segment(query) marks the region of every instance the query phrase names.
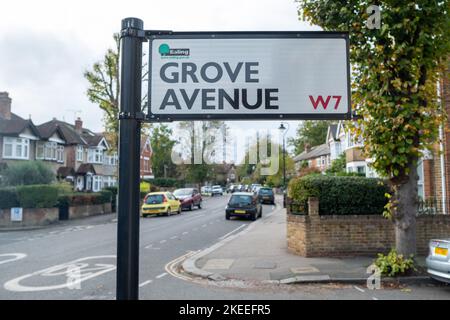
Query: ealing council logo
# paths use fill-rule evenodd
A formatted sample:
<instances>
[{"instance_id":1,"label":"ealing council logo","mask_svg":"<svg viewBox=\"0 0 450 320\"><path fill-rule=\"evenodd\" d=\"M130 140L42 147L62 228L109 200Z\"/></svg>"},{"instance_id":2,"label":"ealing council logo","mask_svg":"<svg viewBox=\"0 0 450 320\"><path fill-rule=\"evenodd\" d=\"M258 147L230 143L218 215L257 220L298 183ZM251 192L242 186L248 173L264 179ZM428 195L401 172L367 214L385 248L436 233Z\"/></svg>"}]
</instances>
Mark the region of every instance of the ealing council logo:
<instances>
[{"instance_id":1,"label":"ealing council logo","mask_svg":"<svg viewBox=\"0 0 450 320\"><path fill-rule=\"evenodd\" d=\"M174 49L170 48L168 44L161 44L159 47L159 52L161 56L161 58L179 58L177 59L188 58L190 55L190 49L186 48L178 48Z\"/></svg>"}]
</instances>

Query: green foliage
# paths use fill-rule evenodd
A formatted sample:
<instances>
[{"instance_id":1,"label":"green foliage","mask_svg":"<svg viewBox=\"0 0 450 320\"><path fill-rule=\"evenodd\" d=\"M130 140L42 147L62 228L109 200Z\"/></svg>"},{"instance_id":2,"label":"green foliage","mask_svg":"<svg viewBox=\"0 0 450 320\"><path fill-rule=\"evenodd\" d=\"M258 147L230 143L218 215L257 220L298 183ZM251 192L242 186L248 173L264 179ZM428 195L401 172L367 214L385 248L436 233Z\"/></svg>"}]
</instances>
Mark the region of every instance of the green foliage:
<instances>
[{"instance_id":1,"label":"green foliage","mask_svg":"<svg viewBox=\"0 0 450 320\"><path fill-rule=\"evenodd\" d=\"M288 144L294 147L294 154L300 154L305 150L305 146L308 144L312 147L325 143L328 127L334 121L312 120L305 120L297 127L296 138L288 138Z\"/></svg>"},{"instance_id":2,"label":"green foliage","mask_svg":"<svg viewBox=\"0 0 450 320\"><path fill-rule=\"evenodd\" d=\"M157 178L149 180L151 185L154 186L168 188L179 187L183 187L184 183L183 181L173 178L166 178L168 179L160 178ZM142 190L144 192L148 192L150 191Z\"/></svg>"},{"instance_id":3,"label":"green foliage","mask_svg":"<svg viewBox=\"0 0 450 320\"><path fill-rule=\"evenodd\" d=\"M113 197L115 197L117 195L118 191L118 187L116 186L109 186L111 187L106 187L102 190L107 190L111 192Z\"/></svg>"},{"instance_id":4,"label":"green foliage","mask_svg":"<svg viewBox=\"0 0 450 320\"><path fill-rule=\"evenodd\" d=\"M307 212L308 203L307 202L309 197L317 197L319 200L319 215L361 215L382 214L385 205L387 201L384 194L390 191L385 183L380 183L379 179L360 177L332 176L320 175L306 175L308 176L294 178L290 181L288 189L288 196L298 205L301 212Z\"/></svg>"},{"instance_id":5,"label":"green foliage","mask_svg":"<svg viewBox=\"0 0 450 320\"><path fill-rule=\"evenodd\" d=\"M336 175L339 174L346 173L346 157L345 153L342 153L339 157L333 160L330 167L326 170L326 174Z\"/></svg>"},{"instance_id":6,"label":"green foliage","mask_svg":"<svg viewBox=\"0 0 450 320\"><path fill-rule=\"evenodd\" d=\"M26 186L20 186L16 187L19 206L25 208L48 208L56 206L58 202L58 187L55 185L30 185Z\"/></svg>"},{"instance_id":7,"label":"green foliage","mask_svg":"<svg viewBox=\"0 0 450 320\"><path fill-rule=\"evenodd\" d=\"M402 255L397 253L396 249L392 249L387 255L382 254L378 254L378 258L373 262L380 270L381 274L386 275L390 277L394 277L399 275L403 275L413 270L416 270L414 263L414 260L412 255L408 258L406 258Z\"/></svg>"},{"instance_id":8,"label":"green foliage","mask_svg":"<svg viewBox=\"0 0 450 320\"><path fill-rule=\"evenodd\" d=\"M9 187L5 188L1 188L0 191L0 209L5 209L14 207L18 207L19 205L16 188L12 187Z\"/></svg>"},{"instance_id":9,"label":"green foliage","mask_svg":"<svg viewBox=\"0 0 450 320\"><path fill-rule=\"evenodd\" d=\"M85 193L77 192L70 194L64 194L59 196L57 200L57 205L60 207L71 206L94 205L108 203L113 201L113 192L109 190L104 190L94 193Z\"/></svg>"},{"instance_id":10,"label":"green foliage","mask_svg":"<svg viewBox=\"0 0 450 320\"><path fill-rule=\"evenodd\" d=\"M373 167L380 174L389 178L395 192L403 185L414 180L408 178L425 148L429 148L437 141L439 128L446 116L438 104L436 85L450 51L450 20L448 0L411 2L393 1L378 2L381 12L381 29L370 29L363 24L370 17L366 11L371 2L359 0L340 2L324 0L299 0L299 10L305 19L325 30L340 31L348 31L350 38L350 58L352 65L352 94L353 108L360 117L355 125L349 124L354 134L363 139L366 156L374 160ZM394 194L389 210L405 207L401 204L395 205L395 201L398 197ZM403 212L398 216L398 220L407 215L415 215L415 212Z\"/></svg>"},{"instance_id":11,"label":"green foliage","mask_svg":"<svg viewBox=\"0 0 450 320\"><path fill-rule=\"evenodd\" d=\"M167 125L163 124L159 124L154 126L151 131L150 138L150 142L153 151L152 156L152 168L154 176L159 178L162 177L170 177L172 178L176 176L176 165L172 162L171 155L172 149L176 142L177 141L172 138L173 132Z\"/></svg>"},{"instance_id":12,"label":"green foliage","mask_svg":"<svg viewBox=\"0 0 450 320\"><path fill-rule=\"evenodd\" d=\"M48 165L41 161L22 161L24 162L13 163L8 165L6 169L2 170L2 180L4 185L11 186L27 185L44 184L48 184L52 183L55 179L55 175L51 169Z\"/></svg>"}]
</instances>

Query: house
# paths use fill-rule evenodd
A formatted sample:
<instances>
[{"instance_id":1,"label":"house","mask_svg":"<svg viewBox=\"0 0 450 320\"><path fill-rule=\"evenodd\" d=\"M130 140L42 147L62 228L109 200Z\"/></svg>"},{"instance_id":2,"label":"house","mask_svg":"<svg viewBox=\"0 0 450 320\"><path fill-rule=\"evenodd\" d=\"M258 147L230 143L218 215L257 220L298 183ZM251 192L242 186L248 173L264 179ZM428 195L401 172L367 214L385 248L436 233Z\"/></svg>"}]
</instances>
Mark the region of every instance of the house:
<instances>
[{"instance_id":1,"label":"house","mask_svg":"<svg viewBox=\"0 0 450 320\"><path fill-rule=\"evenodd\" d=\"M316 168L322 172L326 171L330 167L331 163L331 156L329 144L325 143L320 145L312 147L307 144L304 151L300 154L294 157L293 159L295 163L296 169L298 172L305 164L310 168Z\"/></svg>"},{"instance_id":2,"label":"house","mask_svg":"<svg viewBox=\"0 0 450 320\"><path fill-rule=\"evenodd\" d=\"M0 163L7 165L18 161L35 160L41 160L48 164L58 178L70 181L74 184L75 191L99 191L104 187L117 185L117 170L118 160L117 153L111 153L109 145L104 134L95 133L88 129L83 127L83 121L78 117L73 125L55 118L36 127L31 120L25 120L11 112L11 100L7 92L0 92Z\"/></svg>"},{"instance_id":3,"label":"house","mask_svg":"<svg viewBox=\"0 0 450 320\"><path fill-rule=\"evenodd\" d=\"M140 152L140 175L141 179L153 179L154 177L152 170L152 164L151 159L153 152L150 142L150 137L143 134L141 135Z\"/></svg>"}]
</instances>

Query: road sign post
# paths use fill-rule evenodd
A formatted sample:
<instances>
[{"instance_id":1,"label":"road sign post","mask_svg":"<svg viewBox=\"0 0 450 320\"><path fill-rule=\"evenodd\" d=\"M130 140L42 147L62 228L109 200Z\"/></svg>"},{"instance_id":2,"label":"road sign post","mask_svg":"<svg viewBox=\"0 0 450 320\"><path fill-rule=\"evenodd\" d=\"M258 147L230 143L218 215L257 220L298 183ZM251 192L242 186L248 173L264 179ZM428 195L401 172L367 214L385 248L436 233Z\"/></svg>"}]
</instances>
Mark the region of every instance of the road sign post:
<instances>
[{"instance_id":1,"label":"road sign post","mask_svg":"<svg viewBox=\"0 0 450 320\"><path fill-rule=\"evenodd\" d=\"M117 253L117 271L116 300L138 300L139 262L139 203L140 138L140 132L141 126L139 118L141 110L142 45L143 40L143 21L136 18L127 18L122 20L121 39L121 73L120 86L121 84L119 123L119 181L118 222Z\"/></svg>"}]
</instances>

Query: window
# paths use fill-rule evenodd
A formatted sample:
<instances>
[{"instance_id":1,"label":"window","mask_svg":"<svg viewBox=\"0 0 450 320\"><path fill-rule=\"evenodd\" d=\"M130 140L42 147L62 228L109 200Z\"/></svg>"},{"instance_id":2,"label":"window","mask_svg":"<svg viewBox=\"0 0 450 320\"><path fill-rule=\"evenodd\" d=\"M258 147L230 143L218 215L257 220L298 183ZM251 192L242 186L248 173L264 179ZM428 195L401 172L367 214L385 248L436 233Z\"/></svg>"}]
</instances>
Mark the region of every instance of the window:
<instances>
[{"instance_id":1,"label":"window","mask_svg":"<svg viewBox=\"0 0 450 320\"><path fill-rule=\"evenodd\" d=\"M79 145L80 146L77 146L76 156L76 160L82 162L83 160L83 153L84 149L83 146Z\"/></svg>"},{"instance_id":2,"label":"window","mask_svg":"<svg viewBox=\"0 0 450 320\"><path fill-rule=\"evenodd\" d=\"M93 177L93 191L96 192L100 191L101 190L103 186L102 185L102 176L96 176L98 175L94 176Z\"/></svg>"},{"instance_id":3,"label":"window","mask_svg":"<svg viewBox=\"0 0 450 320\"><path fill-rule=\"evenodd\" d=\"M424 190L424 170L423 163L422 159L418 161L417 167L418 179L417 183L418 187L418 196L422 199L426 198L425 197Z\"/></svg>"},{"instance_id":4,"label":"window","mask_svg":"<svg viewBox=\"0 0 450 320\"><path fill-rule=\"evenodd\" d=\"M56 152L57 146L56 142L46 142L44 148L44 159L47 160L56 160Z\"/></svg>"},{"instance_id":5,"label":"window","mask_svg":"<svg viewBox=\"0 0 450 320\"><path fill-rule=\"evenodd\" d=\"M5 158L18 159L29 159L29 147L30 143L29 139L18 138L4 137L3 146L3 157Z\"/></svg>"},{"instance_id":6,"label":"window","mask_svg":"<svg viewBox=\"0 0 450 320\"><path fill-rule=\"evenodd\" d=\"M362 174L366 173L365 172L365 166L357 166L357 173Z\"/></svg>"},{"instance_id":7,"label":"window","mask_svg":"<svg viewBox=\"0 0 450 320\"><path fill-rule=\"evenodd\" d=\"M143 161L143 170L145 171L147 171L151 170L149 168L149 159L144 158Z\"/></svg>"},{"instance_id":8,"label":"window","mask_svg":"<svg viewBox=\"0 0 450 320\"><path fill-rule=\"evenodd\" d=\"M103 150L101 149L89 149L88 152L88 162L91 163L103 163Z\"/></svg>"},{"instance_id":9,"label":"window","mask_svg":"<svg viewBox=\"0 0 450 320\"><path fill-rule=\"evenodd\" d=\"M60 145L58 145L57 148L56 153L57 157L56 157L57 162L62 163L64 163L64 146Z\"/></svg>"}]
</instances>

